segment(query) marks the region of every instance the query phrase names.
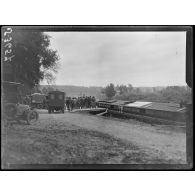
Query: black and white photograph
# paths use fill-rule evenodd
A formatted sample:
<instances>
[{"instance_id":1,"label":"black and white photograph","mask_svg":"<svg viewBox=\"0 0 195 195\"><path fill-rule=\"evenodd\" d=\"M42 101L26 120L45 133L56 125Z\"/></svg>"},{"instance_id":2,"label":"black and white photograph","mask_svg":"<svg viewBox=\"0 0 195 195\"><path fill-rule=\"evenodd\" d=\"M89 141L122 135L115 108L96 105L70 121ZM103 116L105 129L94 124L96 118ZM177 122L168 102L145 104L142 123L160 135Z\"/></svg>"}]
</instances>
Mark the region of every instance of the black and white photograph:
<instances>
[{"instance_id":1,"label":"black and white photograph","mask_svg":"<svg viewBox=\"0 0 195 195\"><path fill-rule=\"evenodd\" d=\"M193 164L193 146L192 129L193 125L192 78L192 40L192 30L190 26L122 26L118 27L98 26L3 26L1 30L2 37L1 42L1 125L1 168L7 170L28 169L113 169L155 170L160 169L191 169Z\"/></svg>"}]
</instances>

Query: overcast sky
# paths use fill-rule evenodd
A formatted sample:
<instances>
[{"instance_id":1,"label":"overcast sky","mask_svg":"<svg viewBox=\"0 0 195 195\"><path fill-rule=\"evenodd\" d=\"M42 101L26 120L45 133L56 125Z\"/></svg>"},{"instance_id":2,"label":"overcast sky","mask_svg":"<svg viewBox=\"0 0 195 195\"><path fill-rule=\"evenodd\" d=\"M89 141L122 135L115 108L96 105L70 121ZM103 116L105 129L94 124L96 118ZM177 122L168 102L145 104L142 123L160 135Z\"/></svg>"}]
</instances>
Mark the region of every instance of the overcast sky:
<instances>
[{"instance_id":1,"label":"overcast sky","mask_svg":"<svg viewBox=\"0 0 195 195\"><path fill-rule=\"evenodd\" d=\"M51 37L51 47L59 52L60 60L60 66L56 78L55 84L60 85L98 86L104 86L109 83L120 84L126 84L130 83L134 86L156 86L179 85L185 85L185 54L186 48L185 44L186 32L50 32L48 33Z\"/></svg>"}]
</instances>

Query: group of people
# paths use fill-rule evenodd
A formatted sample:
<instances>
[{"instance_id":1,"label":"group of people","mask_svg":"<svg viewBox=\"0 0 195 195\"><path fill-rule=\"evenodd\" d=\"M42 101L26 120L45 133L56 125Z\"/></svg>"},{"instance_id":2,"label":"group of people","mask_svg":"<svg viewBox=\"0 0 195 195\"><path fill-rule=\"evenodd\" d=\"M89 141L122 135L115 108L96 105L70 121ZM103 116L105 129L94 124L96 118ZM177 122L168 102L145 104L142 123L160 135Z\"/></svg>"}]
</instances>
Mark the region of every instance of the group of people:
<instances>
[{"instance_id":1,"label":"group of people","mask_svg":"<svg viewBox=\"0 0 195 195\"><path fill-rule=\"evenodd\" d=\"M95 108L96 106L96 100L94 96L85 96L81 97L66 97L65 103L66 107L67 110L72 111L74 109L92 108Z\"/></svg>"}]
</instances>

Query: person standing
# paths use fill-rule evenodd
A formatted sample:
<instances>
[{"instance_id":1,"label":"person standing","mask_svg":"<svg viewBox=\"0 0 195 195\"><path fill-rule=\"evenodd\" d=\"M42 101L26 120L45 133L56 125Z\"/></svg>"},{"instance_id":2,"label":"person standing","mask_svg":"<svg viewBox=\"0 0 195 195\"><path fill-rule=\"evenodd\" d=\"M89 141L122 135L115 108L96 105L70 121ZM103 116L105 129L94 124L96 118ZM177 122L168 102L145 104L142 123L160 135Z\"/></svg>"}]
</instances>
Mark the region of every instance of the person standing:
<instances>
[{"instance_id":1,"label":"person standing","mask_svg":"<svg viewBox=\"0 0 195 195\"><path fill-rule=\"evenodd\" d=\"M85 100L85 107L88 108L88 97L86 95Z\"/></svg>"},{"instance_id":2,"label":"person standing","mask_svg":"<svg viewBox=\"0 0 195 195\"><path fill-rule=\"evenodd\" d=\"M89 108L93 107L92 106L92 97L90 95L88 100Z\"/></svg>"},{"instance_id":3,"label":"person standing","mask_svg":"<svg viewBox=\"0 0 195 195\"><path fill-rule=\"evenodd\" d=\"M73 99L73 108L77 109L77 98L75 96Z\"/></svg>"},{"instance_id":4,"label":"person standing","mask_svg":"<svg viewBox=\"0 0 195 195\"><path fill-rule=\"evenodd\" d=\"M72 111L74 107L74 101L70 96L70 111Z\"/></svg>"},{"instance_id":5,"label":"person standing","mask_svg":"<svg viewBox=\"0 0 195 195\"><path fill-rule=\"evenodd\" d=\"M79 96L77 99L76 106L77 104L77 109L80 109L79 100Z\"/></svg>"},{"instance_id":6,"label":"person standing","mask_svg":"<svg viewBox=\"0 0 195 195\"><path fill-rule=\"evenodd\" d=\"M96 101L94 96L93 95L91 102L92 100L92 107L95 108L96 106L96 102L95 104Z\"/></svg>"},{"instance_id":7,"label":"person standing","mask_svg":"<svg viewBox=\"0 0 195 195\"><path fill-rule=\"evenodd\" d=\"M66 101L66 105L68 112L70 109L70 104L69 97L67 97Z\"/></svg>"},{"instance_id":8,"label":"person standing","mask_svg":"<svg viewBox=\"0 0 195 195\"><path fill-rule=\"evenodd\" d=\"M81 106L80 104L81 108L82 110L84 106L84 99L85 98L81 97L80 102Z\"/></svg>"}]
</instances>

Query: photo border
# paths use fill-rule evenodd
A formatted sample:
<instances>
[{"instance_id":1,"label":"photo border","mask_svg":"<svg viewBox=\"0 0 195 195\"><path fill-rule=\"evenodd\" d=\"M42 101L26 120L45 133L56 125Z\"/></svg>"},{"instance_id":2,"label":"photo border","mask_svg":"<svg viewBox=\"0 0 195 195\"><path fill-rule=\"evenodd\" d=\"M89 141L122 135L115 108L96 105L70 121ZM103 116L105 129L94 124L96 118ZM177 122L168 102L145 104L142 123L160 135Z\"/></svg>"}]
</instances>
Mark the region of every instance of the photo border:
<instances>
[{"instance_id":1,"label":"photo border","mask_svg":"<svg viewBox=\"0 0 195 195\"><path fill-rule=\"evenodd\" d=\"M192 26L179 26L181 25L174 26L170 25L156 26L110 26L76 26L78 25L70 26L60 26L56 25L48 26L26 26L10 25L6 25L1 28L1 37L2 35L3 28L8 27L20 28L20 30L29 31L33 30L47 32L165 32L182 31L186 31L186 83L192 90L192 107L193 105L193 71L194 73L193 64L193 36L194 31ZM38 170L36 171L45 170L59 170L74 171L72 170L81 171L89 171L93 170L95 171L104 170L119 171L135 170L139 171L152 170L191 170L194 168L193 159L193 122L188 120L186 126L186 142L187 164L78 164L68 164L70 165L54 164L51 165L47 164L12 164L9 168L5 168L1 166L1 170L8 171L17 170L15 171L26 170L31 171ZM193 119L193 112L192 117ZM2 158L1 161L2 164Z\"/></svg>"}]
</instances>

